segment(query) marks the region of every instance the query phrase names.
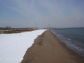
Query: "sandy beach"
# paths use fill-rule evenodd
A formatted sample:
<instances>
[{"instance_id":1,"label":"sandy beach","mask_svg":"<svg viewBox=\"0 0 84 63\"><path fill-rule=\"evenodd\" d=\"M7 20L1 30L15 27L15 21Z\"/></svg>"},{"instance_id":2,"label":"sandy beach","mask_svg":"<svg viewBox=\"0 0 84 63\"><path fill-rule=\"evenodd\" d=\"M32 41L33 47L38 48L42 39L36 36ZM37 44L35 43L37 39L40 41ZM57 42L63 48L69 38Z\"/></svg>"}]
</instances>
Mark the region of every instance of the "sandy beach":
<instances>
[{"instance_id":1,"label":"sandy beach","mask_svg":"<svg viewBox=\"0 0 84 63\"><path fill-rule=\"evenodd\" d=\"M60 41L53 33L49 31L45 31L44 33L35 40L33 45L31 46L33 47L31 47L27 50L21 63L84 63L84 58L81 57L72 51L70 50L62 43Z\"/></svg>"}]
</instances>

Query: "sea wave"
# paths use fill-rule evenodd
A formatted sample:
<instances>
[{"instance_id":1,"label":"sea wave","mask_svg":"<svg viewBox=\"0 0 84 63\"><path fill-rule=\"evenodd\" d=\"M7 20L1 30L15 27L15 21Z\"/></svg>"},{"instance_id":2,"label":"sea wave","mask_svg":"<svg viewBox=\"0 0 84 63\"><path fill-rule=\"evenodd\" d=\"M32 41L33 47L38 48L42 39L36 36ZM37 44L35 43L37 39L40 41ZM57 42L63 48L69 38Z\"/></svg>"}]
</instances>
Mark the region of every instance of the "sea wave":
<instances>
[{"instance_id":1,"label":"sea wave","mask_svg":"<svg viewBox=\"0 0 84 63\"><path fill-rule=\"evenodd\" d=\"M54 32L54 33L61 41L61 42L65 43L66 46L81 56L83 56L84 58L84 48L81 46L83 46L80 42L76 42L78 41L72 39L68 37L65 37L64 35Z\"/></svg>"}]
</instances>

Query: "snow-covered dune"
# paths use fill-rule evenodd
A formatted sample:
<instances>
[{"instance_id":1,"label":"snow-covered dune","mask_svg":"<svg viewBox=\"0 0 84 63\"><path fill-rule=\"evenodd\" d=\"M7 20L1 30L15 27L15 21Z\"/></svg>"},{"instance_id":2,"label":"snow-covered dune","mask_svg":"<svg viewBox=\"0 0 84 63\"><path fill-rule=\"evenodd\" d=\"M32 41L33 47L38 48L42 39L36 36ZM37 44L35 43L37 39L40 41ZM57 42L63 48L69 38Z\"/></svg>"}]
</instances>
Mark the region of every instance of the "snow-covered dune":
<instances>
[{"instance_id":1,"label":"snow-covered dune","mask_svg":"<svg viewBox=\"0 0 84 63\"><path fill-rule=\"evenodd\" d=\"M26 51L29 47L31 47L34 42L34 38L35 39L45 31L47 30L43 29L41 30L37 30L30 32L17 33L11 34L0 34L0 63L20 63L23 58L24 55Z\"/></svg>"}]
</instances>

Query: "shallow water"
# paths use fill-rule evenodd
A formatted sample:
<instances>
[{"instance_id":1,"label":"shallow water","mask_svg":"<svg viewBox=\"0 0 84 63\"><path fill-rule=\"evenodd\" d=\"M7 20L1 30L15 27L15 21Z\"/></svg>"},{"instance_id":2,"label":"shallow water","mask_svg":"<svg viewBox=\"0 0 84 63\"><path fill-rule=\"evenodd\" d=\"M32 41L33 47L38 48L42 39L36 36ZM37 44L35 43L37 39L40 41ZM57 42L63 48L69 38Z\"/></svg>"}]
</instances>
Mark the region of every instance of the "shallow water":
<instances>
[{"instance_id":1,"label":"shallow water","mask_svg":"<svg viewBox=\"0 0 84 63\"><path fill-rule=\"evenodd\" d=\"M84 28L67 28L63 29L51 29L51 31L55 34L56 34L57 37L63 42L71 49L77 53L81 56L84 56Z\"/></svg>"}]
</instances>

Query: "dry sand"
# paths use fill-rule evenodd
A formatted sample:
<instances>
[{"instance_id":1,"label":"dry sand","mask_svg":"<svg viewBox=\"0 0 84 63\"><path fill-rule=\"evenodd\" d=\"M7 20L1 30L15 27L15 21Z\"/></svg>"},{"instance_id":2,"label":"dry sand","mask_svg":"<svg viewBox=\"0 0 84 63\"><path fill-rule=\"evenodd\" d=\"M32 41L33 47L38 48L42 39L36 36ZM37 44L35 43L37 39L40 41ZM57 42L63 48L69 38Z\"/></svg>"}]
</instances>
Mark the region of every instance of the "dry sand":
<instances>
[{"instance_id":1,"label":"dry sand","mask_svg":"<svg viewBox=\"0 0 84 63\"><path fill-rule=\"evenodd\" d=\"M24 58L21 63L84 63L84 58L83 58L79 56L75 53L67 48L65 45L60 42L60 40L58 40L58 39L54 34L49 31L47 31L45 32L34 41L36 42L32 45L33 46L29 48L26 52L24 56Z\"/></svg>"}]
</instances>

